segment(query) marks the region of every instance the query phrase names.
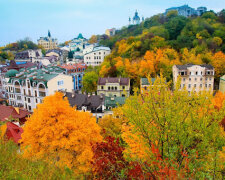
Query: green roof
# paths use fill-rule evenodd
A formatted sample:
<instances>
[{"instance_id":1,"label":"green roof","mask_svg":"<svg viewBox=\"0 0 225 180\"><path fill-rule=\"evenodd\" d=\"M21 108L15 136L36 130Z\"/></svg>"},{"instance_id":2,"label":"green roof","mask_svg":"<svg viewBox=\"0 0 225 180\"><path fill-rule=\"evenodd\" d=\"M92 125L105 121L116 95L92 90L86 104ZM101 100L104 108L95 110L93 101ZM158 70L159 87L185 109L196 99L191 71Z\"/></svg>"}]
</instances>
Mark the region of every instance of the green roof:
<instances>
[{"instance_id":1,"label":"green roof","mask_svg":"<svg viewBox=\"0 0 225 180\"><path fill-rule=\"evenodd\" d=\"M150 82L149 84L148 78L141 78L141 85L150 85ZM151 81L153 85L156 79L157 78L155 78L151 78Z\"/></svg>"},{"instance_id":2,"label":"green roof","mask_svg":"<svg viewBox=\"0 0 225 180\"><path fill-rule=\"evenodd\" d=\"M5 75L7 77L15 77L18 72L18 71L14 69L10 69L12 70L7 71Z\"/></svg>"},{"instance_id":3,"label":"green roof","mask_svg":"<svg viewBox=\"0 0 225 180\"><path fill-rule=\"evenodd\" d=\"M126 97L105 97L105 106L111 106L116 107L116 106L125 104Z\"/></svg>"}]
</instances>

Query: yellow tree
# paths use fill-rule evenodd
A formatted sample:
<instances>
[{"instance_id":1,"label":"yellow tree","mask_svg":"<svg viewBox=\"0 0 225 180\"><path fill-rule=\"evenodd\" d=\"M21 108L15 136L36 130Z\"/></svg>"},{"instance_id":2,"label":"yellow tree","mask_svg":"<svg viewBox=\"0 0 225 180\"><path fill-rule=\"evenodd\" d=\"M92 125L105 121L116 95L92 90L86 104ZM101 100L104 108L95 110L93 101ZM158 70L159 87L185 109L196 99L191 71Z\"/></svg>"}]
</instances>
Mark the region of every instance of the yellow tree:
<instances>
[{"instance_id":1,"label":"yellow tree","mask_svg":"<svg viewBox=\"0 0 225 180\"><path fill-rule=\"evenodd\" d=\"M213 57L212 58L212 65L213 65L215 69L216 77L219 77L223 75L224 73L225 75L225 55L224 53L220 51L220 52L215 53Z\"/></svg>"},{"instance_id":2,"label":"yellow tree","mask_svg":"<svg viewBox=\"0 0 225 180\"><path fill-rule=\"evenodd\" d=\"M64 167L66 166L74 170L77 174L81 173L85 173L90 171L92 157L93 155L91 144L98 142L102 140L100 133L100 127L96 124L96 120L89 113L76 111L74 108L70 107L68 100L64 98L62 93L57 92L53 95L49 96L45 98L43 103L38 105L31 117L29 117L24 127L24 132L22 135L22 140L21 149L24 157L34 159L43 159L59 166L60 167Z\"/></svg>"}]
</instances>

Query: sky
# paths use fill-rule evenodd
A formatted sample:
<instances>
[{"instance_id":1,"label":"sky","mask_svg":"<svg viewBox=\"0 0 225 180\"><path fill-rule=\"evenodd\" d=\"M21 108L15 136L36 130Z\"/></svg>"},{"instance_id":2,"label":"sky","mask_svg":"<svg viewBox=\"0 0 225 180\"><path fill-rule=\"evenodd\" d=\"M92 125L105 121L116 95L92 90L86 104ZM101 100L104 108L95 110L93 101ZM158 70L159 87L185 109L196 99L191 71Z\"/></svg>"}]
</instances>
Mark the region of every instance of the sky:
<instances>
[{"instance_id":1,"label":"sky","mask_svg":"<svg viewBox=\"0 0 225 180\"><path fill-rule=\"evenodd\" d=\"M29 37L33 42L37 43L37 39L40 37L46 36L49 29L53 38L57 38L60 43L77 37L79 33L82 33L84 37L88 38L95 34L104 34L106 29L115 27L115 28L119 29L124 26L128 25L128 18L133 16L136 10L137 10L140 16L149 17L159 13L163 13L168 8L175 6L180 6L186 4L194 8L201 6L204 6L217 12L225 8L224 4L224 0L0 0L0 46L8 44L24 38Z\"/></svg>"}]
</instances>

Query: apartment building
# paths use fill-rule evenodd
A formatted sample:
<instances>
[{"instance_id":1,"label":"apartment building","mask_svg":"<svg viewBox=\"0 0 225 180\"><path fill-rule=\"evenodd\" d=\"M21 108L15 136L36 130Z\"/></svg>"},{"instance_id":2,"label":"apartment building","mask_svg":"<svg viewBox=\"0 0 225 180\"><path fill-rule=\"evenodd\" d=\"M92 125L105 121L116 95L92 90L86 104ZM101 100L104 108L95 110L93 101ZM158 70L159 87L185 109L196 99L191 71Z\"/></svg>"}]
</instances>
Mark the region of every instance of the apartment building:
<instances>
[{"instance_id":1,"label":"apartment building","mask_svg":"<svg viewBox=\"0 0 225 180\"><path fill-rule=\"evenodd\" d=\"M98 66L103 62L105 57L111 53L111 52L110 48L106 47L94 47L92 51L89 52L84 55L84 63L85 63L89 66Z\"/></svg>"},{"instance_id":2,"label":"apartment building","mask_svg":"<svg viewBox=\"0 0 225 180\"><path fill-rule=\"evenodd\" d=\"M86 70L87 66L86 64L82 63L78 63L76 64L66 64L60 65L60 67L66 70L66 74L69 75L71 75L73 79L73 89L76 91L81 90L82 86L82 82L85 70Z\"/></svg>"},{"instance_id":3,"label":"apartment building","mask_svg":"<svg viewBox=\"0 0 225 180\"><path fill-rule=\"evenodd\" d=\"M55 66L48 66L41 69L36 68L38 67L33 67L25 69L20 69L19 71L15 70L9 70L5 75L6 82L7 82L6 86L6 90L8 97L9 105L23 107L29 111L33 111L34 108L36 108L37 104L41 103L44 97L53 94L57 91L64 90L62 91L72 92L73 86L72 78L70 75L66 75L64 70L62 68Z\"/></svg>"},{"instance_id":4,"label":"apartment building","mask_svg":"<svg viewBox=\"0 0 225 180\"><path fill-rule=\"evenodd\" d=\"M117 78L110 77L106 78L99 78L97 88L97 94L99 95L103 95L111 97L129 97L130 93L130 79L128 78Z\"/></svg>"},{"instance_id":5,"label":"apartment building","mask_svg":"<svg viewBox=\"0 0 225 180\"><path fill-rule=\"evenodd\" d=\"M15 57L15 61L19 62L20 61L26 62L25 61L33 62L34 60L42 58L43 54L42 56L42 52L41 49L34 50L30 49L28 50L27 50L20 52L16 53Z\"/></svg>"},{"instance_id":6,"label":"apartment building","mask_svg":"<svg viewBox=\"0 0 225 180\"><path fill-rule=\"evenodd\" d=\"M189 64L185 65L174 65L173 68L173 77L174 87L178 80L178 77L182 78L181 79L180 89L186 88L189 92L193 91L198 92L204 90L209 91L213 91L214 83L214 68L213 66L204 64L205 65L198 65Z\"/></svg>"}]
</instances>

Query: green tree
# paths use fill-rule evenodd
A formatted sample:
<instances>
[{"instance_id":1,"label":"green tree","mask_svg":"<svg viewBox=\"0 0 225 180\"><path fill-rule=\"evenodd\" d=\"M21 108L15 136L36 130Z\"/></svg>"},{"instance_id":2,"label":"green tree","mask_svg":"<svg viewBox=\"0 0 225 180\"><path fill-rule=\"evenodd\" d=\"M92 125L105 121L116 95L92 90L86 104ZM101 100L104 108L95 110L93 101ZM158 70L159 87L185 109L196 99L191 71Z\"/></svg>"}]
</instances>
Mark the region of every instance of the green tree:
<instances>
[{"instance_id":1,"label":"green tree","mask_svg":"<svg viewBox=\"0 0 225 180\"><path fill-rule=\"evenodd\" d=\"M204 92L197 94L192 92L189 96L187 90L179 90L180 84L176 85L175 91L171 92L169 84L165 84L165 79L161 77L156 79L154 85L149 87L144 93L140 95L136 94L128 99L123 107L119 108L119 111L123 113L119 116L125 120L122 137L127 144L125 154L127 158L133 161L137 161L142 162L145 168L145 163L153 164L151 163L155 160L152 148L158 149L160 154L160 158L168 161L172 164L178 164L178 169L185 167L186 161L184 161L184 157L188 157L189 165L189 178L192 174L197 179L213 178L218 179L222 179L222 174L224 170L224 165L219 158L219 154L225 144L225 134L219 124L224 117L225 107L223 106L222 110L218 111L215 110L212 104L212 96L208 93Z\"/></svg>"},{"instance_id":2,"label":"green tree","mask_svg":"<svg viewBox=\"0 0 225 180\"><path fill-rule=\"evenodd\" d=\"M97 87L98 75L96 72L92 71L90 72L86 72L83 78L83 86L82 91L88 93L96 92L97 91Z\"/></svg>"}]
</instances>

